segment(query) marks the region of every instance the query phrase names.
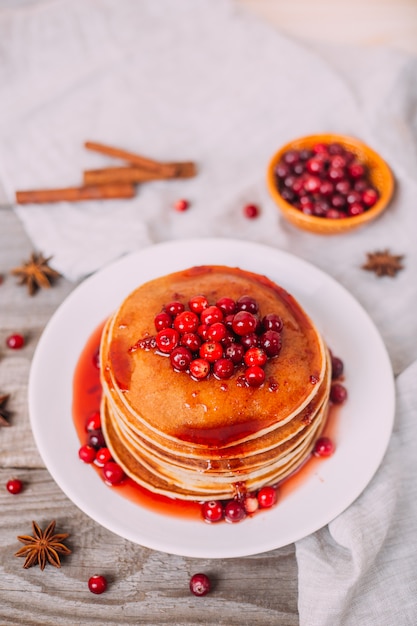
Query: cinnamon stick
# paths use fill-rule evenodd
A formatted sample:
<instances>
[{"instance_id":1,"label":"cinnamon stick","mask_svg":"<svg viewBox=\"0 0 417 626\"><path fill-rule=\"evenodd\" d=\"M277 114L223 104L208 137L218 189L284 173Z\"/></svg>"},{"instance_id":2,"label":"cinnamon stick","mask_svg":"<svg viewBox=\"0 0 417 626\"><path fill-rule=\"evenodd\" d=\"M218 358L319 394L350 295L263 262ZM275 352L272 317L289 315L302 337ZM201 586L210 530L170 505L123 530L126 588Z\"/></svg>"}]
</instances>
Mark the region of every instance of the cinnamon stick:
<instances>
[{"instance_id":1,"label":"cinnamon stick","mask_svg":"<svg viewBox=\"0 0 417 626\"><path fill-rule=\"evenodd\" d=\"M16 201L18 204L45 203L51 203L64 201L73 202L87 200L114 199L132 198L135 194L135 188L133 184L123 182L117 183L98 185L89 185L78 187L72 187L52 189L44 189L21 191L16 191Z\"/></svg>"},{"instance_id":2,"label":"cinnamon stick","mask_svg":"<svg viewBox=\"0 0 417 626\"><path fill-rule=\"evenodd\" d=\"M194 162L183 162L175 164L176 168L175 171L168 175L165 168L161 168L158 170L147 170L136 166L126 167L111 167L84 171L83 176L83 181L85 185L100 185L120 182L139 183L155 180L162 180L178 178L188 178L196 175L196 168Z\"/></svg>"},{"instance_id":3,"label":"cinnamon stick","mask_svg":"<svg viewBox=\"0 0 417 626\"><path fill-rule=\"evenodd\" d=\"M164 163L121 149L95 142L87 141L85 143L85 147L90 150L98 152L105 155L125 160L132 164L147 170L161 172L167 177L175 175L177 167L177 163Z\"/></svg>"}]
</instances>

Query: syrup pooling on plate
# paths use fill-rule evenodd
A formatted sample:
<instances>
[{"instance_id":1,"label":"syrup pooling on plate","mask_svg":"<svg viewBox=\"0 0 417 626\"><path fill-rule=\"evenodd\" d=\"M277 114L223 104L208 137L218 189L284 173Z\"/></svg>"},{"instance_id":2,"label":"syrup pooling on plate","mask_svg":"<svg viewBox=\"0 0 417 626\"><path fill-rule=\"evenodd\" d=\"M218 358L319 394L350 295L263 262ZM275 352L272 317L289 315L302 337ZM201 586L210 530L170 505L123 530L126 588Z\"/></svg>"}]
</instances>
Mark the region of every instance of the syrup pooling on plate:
<instances>
[{"instance_id":1,"label":"syrup pooling on plate","mask_svg":"<svg viewBox=\"0 0 417 626\"><path fill-rule=\"evenodd\" d=\"M221 454L219 454L217 459L213 455L212 463L213 467L217 465L216 471L219 466L221 467L222 462L228 463L235 458L236 458L237 465L238 469L235 468L234 472L232 472L233 478L232 484L233 490L228 496L221 499L226 500L233 500L231 501L242 503L246 496L248 497L248 512L254 512L254 502L260 489L261 489L263 485L260 485L259 489L253 488L248 489L247 482L246 480L238 480L242 474L240 468L240 464L246 462L246 457L242 454L248 452L245 446L249 445L249 450L251 444L247 443L240 441L242 442L235 442L231 446L229 441L221 450ZM307 402L301 414L302 416L302 424L307 425L314 424L314 402L312 406L311 397L309 402ZM153 358L161 360L169 365L171 372L173 372L172 365L166 357L161 357L152 353ZM252 445L255 452L253 456L256 461L263 459L262 455L263 453L259 453L254 445L255 441L252 441ZM228 458L228 453L231 448L235 454L239 452L241 453L240 462L238 457L232 457ZM188 374L181 372L174 372L174 376L180 376L189 378ZM199 386L203 383L200 381L192 381L193 385ZM253 394L254 390L249 387L245 389L250 393ZM225 503L225 509L233 509L232 505L228 507L227 503ZM231 483L230 471L227 476L227 480ZM152 450L152 454L158 455L159 451L157 449L156 451ZM236 514L234 518L231 512L232 519L228 521L236 521ZM266 392L270 395L273 395L270 390ZM190 471L195 473L195 469L191 468ZM200 499L199 498L192 498L188 498L191 500ZM316 385L312 385L309 380L309 385L314 387ZM154 311L152 320L156 316ZM273 487L275 487L276 482L273 482ZM210 470L203 473L210 473L211 469ZM217 381L223 384L225 383L221 381ZM127 472L129 475L129 467ZM206 498L206 500L210 500L210 498ZM320 406L318 399L318 406ZM120 460L116 457L118 462ZM319 381L315 381L316 384ZM299 461L298 457L296 460ZM266 506L263 504L264 508ZM320 394L317 396L320 397ZM126 393L125 391L122 393ZM246 472L247 474L247 467ZM265 502L264 500L261 501ZM285 329L285 323L284 326ZM104 467L103 470L104 473Z\"/></svg>"}]
</instances>

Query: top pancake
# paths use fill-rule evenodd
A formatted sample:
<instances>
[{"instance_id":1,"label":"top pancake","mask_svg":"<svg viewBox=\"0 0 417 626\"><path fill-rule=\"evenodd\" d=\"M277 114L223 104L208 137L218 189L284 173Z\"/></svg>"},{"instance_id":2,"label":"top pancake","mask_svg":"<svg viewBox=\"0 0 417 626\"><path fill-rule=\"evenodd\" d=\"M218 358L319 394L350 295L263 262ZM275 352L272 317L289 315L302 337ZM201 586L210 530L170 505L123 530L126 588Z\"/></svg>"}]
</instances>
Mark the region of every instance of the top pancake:
<instances>
[{"instance_id":1,"label":"top pancake","mask_svg":"<svg viewBox=\"0 0 417 626\"><path fill-rule=\"evenodd\" d=\"M132 415L162 436L186 442L196 446L219 448L239 443L273 429L291 419L311 402L320 388L325 372L325 348L318 332L309 318L292 296L267 278L241 269L221 266L203 266L191 268L155 279L140 286L127 297L111 320L101 354L103 373L113 390L122 395ZM221 381L212 376L205 380L195 381L187 373L174 371L168 358L149 350L135 347L140 339L155 335L154 317L169 301L178 300L186 304L190 298L200 294L206 295L211 305L224 296L237 300L244 295L251 295L258 303L260 317L274 312L283 319L282 348L278 356L269 360L265 367L266 380L264 385L254 388L236 385L239 369L228 381Z\"/></svg>"}]
</instances>

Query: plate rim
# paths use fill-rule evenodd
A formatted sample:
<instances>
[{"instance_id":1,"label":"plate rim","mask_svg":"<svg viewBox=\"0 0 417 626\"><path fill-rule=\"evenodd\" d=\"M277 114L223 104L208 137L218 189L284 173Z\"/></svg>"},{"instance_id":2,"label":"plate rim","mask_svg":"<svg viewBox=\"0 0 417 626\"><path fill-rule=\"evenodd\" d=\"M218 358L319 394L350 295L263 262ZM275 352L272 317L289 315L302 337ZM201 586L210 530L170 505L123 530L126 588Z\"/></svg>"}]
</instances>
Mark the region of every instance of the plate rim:
<instances>
[{"instance_id":1,"label":"plate rim","mask_svg":"<svg viewBox=\"0 0 417 626\"><path fill-rule=\"evenodd\" d=\"M391 363L384 343L371 317L348 290L331 276L311 263L288 252L265 244L236 239L211 237L183 239L153 244L140 250L129 253L105 266L82 281L63 301L48 321L36 347L30 370L28 392L30 422L36 445L49 473L60 488L73 503L96 522L118 535L146 547L183 556L206 558L230 558L257 554L285 546L313 533L327 524L349 507L364 490L378 470L389 443L393 427L395 411L395 388ZM83 294L110 275L140 259L153 258L160 253L178 252L186 243L186 248L209 258L213 256L212 265L226 264L216 260L216 255L224 258L232 251L247 254L248 262L244 269L251 270L251 266L256 264L249 253L269 255L281 264L291 264L293 270L309 273L312 277L343 296L363 318L373 330L374 338L381 354L388 386L385 386L386 417L384 435L379 444L372 468L367 470L366 476L343 505L329 507L327 515L321 516L317 523L310 523L301 530L288 532L284 541L267 539L257 540L252 538L252 543L239 544L241 537L269 529L271 519L279 508L279 504L273 511L245 520L241 525L223 524L217 526L186 520L176 520L157 514L158 520L163 518L173 532L170 539L140 534L110 520L106 507L98 511L96 503L87 500L74 490L71 482L64 476L62 467L58 467L48 448L48 438L42 430L39 418L40 409L37 389L40 379L46 389L40 368L48 353L50 339L59 329L63 317L85 296ZM192 529L196 523L202 532L197 531L197 536L209 537L211 546L194 544L188 545L174 533L181 534L183 528ZM138 505L129 503L142 511L142 519L152 524L154 517ZM97 475L96 479L101 485L98 489L100 498L108 489ZM74 466L78 464L76 475L81 475L78 454L74 453ZM83 343L90 336L94 328L84 329ZM116 496L118 501L128 502L118 494L111 494L110 501ZM96 474L86 465L91 475ZM177 270L169 268L166 273ZM244 532L238 529L245 526ZM100 319L104 319L109 310ZM75 433L71 417L71 425Z\"/></svg>"}]
</instances>

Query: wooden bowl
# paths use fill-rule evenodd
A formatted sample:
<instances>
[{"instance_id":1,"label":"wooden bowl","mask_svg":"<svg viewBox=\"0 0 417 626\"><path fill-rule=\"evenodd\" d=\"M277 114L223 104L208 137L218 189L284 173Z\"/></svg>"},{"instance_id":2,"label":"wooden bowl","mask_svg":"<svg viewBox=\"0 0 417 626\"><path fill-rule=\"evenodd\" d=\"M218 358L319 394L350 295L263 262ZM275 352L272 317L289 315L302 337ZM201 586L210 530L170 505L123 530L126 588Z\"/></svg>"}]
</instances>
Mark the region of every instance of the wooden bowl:
<instances>
[{"instance_id":1,"label":"wooden bowl","mask_svg":"<svg viewBox=\"0 0 417 626\"><path fill-rule=\"evenodd\" d=\"M318 134L300 138L289 142L277 151L271 159L267 171L267 181L269 192L284 216L290 223L304 230L320 234L339 234L347 232L367 224L378 217L387 207L392 196L394 188L394 180L391 170L383 159L374 151L362 142L354 138L342 135L330 134ZM360 215L337 219L333 219L308 215L298 209L282 198L276 183L275 168L280 161L284 153L293 149L297 150L310 148L317 143L335 143L339 143L357 156L358 160L366 166L371 183L379 191L379 198L373 206Z\"/></svg>"}]
</instances>

